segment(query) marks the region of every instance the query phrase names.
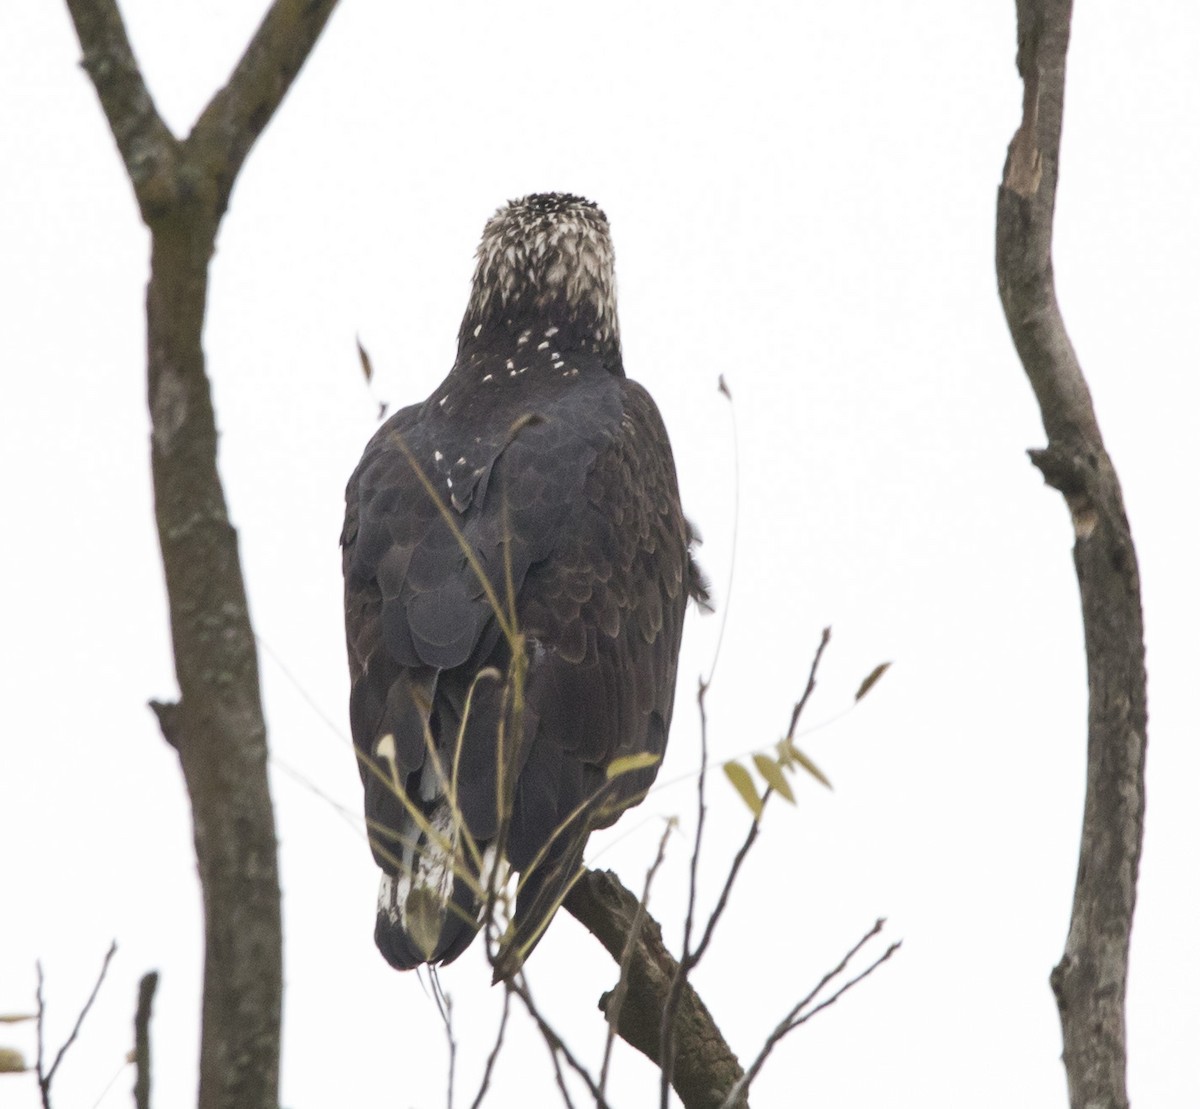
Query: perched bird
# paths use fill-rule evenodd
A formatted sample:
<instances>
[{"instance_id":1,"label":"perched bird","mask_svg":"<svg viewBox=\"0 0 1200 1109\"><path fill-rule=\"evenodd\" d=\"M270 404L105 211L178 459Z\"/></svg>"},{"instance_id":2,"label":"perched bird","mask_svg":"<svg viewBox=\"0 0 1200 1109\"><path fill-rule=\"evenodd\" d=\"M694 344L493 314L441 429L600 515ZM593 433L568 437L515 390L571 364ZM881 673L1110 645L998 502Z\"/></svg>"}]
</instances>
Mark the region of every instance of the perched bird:
<instances>
[{"instance_id":1,"label":"perched bird","mask_svg":"<svg viewBox=\"0 0 1200 1109\"><path fill-rule=\"evenodd\" d=\"M373 436L349 483L342 541L352 730L363 783L370 844L382 873L375 939L386 960L399 969L456 959L482 926L498 856L521 875L511 924L501 943L497 978L518 968L579 873L586 837L645 796L667 742L684 612L689 594L704 602L707 589L690 553L692 533L682 512L668 435L650 394L624 374L618 328L612 246L606 217L594 203L573 195L539 193L502 206L485 226L453 369L427 400L398 412Z\"/></svg>"}]
</instances>

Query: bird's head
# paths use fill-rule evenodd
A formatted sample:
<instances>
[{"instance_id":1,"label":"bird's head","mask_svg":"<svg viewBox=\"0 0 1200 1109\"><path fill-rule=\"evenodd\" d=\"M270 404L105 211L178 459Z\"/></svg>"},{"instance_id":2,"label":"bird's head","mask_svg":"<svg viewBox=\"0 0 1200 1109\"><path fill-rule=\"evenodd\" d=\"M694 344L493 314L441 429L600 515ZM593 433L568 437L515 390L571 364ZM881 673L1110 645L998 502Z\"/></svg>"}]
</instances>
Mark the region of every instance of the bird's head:
<instances>
[{"instance_id":1,"label":"bird's head","mask_svg":"<svg viewBox=\"0 0 1200 1109\"><path fill-rule=\"evenodd\" d=\"M575 195L556 193L527 195L500 208L486 224L478 250L471 295L460 333L460 346L497 329L510 332L550 324L571 335L581 347L619 355L614 258L607 217L595 203Z\"/></svg>"}]
</instances>

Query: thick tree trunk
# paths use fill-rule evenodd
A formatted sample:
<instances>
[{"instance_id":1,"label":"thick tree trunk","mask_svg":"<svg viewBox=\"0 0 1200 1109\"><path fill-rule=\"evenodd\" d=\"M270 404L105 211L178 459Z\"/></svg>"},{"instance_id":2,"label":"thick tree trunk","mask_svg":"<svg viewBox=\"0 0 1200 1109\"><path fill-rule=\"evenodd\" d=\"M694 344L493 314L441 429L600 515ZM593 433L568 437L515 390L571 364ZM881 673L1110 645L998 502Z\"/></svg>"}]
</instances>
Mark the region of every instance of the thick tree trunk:
<instances>
[{"instance_id":1,"label":"thick tree trunk","mask_svg":"<svg viewBox=\"0 0 1200 1109\"><path fill-rule=\"evenodd\" d=\"M176 670L181 696L178 705L158 707L166 736L178 749L191 804L205 915L205 956L200 1091L200 1106L277 1106L282 984L282 937L273 812L267 779L267 749L256 652L234 530L228 516L216 462L217 436L201 345L209 257L216 226L209 211L184 205L155 225L147 302L150 406L153 419L151 451L157 521L168 592Z\"/></svg>"},{"instance_id":2,"label":"thick tree trunk","mask_svg":"<svg viewBox=\"0 0 1200 1109\"><path fill-rule=\"evenodd\" d=\"M998 196L996 258L1000 294L1014 343L1038 401L1049 441L1046 449L1029 452L1048 483L1064 495L1076 530L1074 556L1081 597L1089 682L1087 785L1080 856L1070 927L1064 955L1050 977L1063 1028L1065 1065L1072 1109L1123 1109L1127 1105L1124 1003L1145 804L1144 777L1147 724L1143 629L1137 561L1116 472L1106 452L1085 381L1064 326L1055 295L1051 248L1071 10L1070 0L1018 0L1018 66L1025 88L1022 122L1011 143Z\"/></svg>"}]
</instances>

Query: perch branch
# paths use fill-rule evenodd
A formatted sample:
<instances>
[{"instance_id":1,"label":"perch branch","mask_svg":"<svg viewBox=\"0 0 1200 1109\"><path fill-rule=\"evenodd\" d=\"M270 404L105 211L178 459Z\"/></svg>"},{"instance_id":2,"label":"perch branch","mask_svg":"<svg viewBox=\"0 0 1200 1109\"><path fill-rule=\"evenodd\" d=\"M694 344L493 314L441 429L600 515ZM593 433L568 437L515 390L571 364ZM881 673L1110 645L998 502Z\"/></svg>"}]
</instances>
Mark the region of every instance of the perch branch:
<instances>
[{"instance_id":1,"label":"perch branch","mask_svg":"<svg viewBox=\"0 0 1200 1109\"><path fill-rule=\"evenodd\" d=\"M639 898L623 886L613 872L590 870L575 884L564 903L565 908L596 937L619 966L629 945L629 968L626 997L617 1015L617 1031L622 1038L657 1065L660 1059L661 1015L680 966L664 945L660 926L643 908ZM672 1084L686 1109L715 1109L744 1072L695 989L686 981L682 984L675 1028L677 1048ZM610 992L600 998L600 1011L609 1013ZM639 916L643 919L639 931L633 927Z\"/></svg>"}]
</instances>

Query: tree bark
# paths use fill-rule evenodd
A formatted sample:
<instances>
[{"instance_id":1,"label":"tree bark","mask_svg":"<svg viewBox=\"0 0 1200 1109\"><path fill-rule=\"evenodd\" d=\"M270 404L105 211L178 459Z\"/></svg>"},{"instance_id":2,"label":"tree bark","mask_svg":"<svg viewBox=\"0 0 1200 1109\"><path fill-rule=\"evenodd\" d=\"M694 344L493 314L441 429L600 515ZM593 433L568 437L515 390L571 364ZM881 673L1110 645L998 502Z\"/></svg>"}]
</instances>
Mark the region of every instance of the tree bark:
<instances>
[{"instance_id":1,"label":"tree bark","mask_svg":"<svg viewBox=\"0 0 1200 1109\"><path fill-rule=\"evenodd\" d=\"M1147 726L1143 628L1137 560L1117 475L1103 443L1084 378L1064 326L1055 295L1051 249L1071 11L1071 0L1018 0L1018 69L1025 85L1022 121L1010 145L998 198L996 260L1000 296L1015 345L1040 407L1049 445L1029 453L1048 483L1064 495L1075 529L1074 557L1081 597L1089 685L1087 783L1079 863L1071 920L1063 958L1050 975L1063 1029L1063 1057L1072 1109L1124 1109L1127 1105L1124 1003L1145 805L1144 778Z\"/></svg>"},{"instance_id":2,"label":"tree bark","mask_svg":"<svg viewBox=\"0 0 1200 1109\"><path fill-rule=\"evenodd\" d=\"M139 983L138 998L134 1022L135 1034L135 1046L134 1053L135 1075L134 1095L135 1109L151 1109L151 1054L149 1030L154 996L158 981L158 972L152 971L143 976Z\"/></svg>"},{"instance_id":3,"label":"tree bark","mask_svg":"<svg viewBox=\"0 0 1200 1109\"><path fill-rule=\"evenodd\" d=\"M191 803L205 918L205 956L199 1098L200 1109L277 1109L282 985L282 939L274 821L267 776L267 750L254 634L250 622L235 530L230 522L217 466L217 435L202 345L209 267L219 226L238 171L308 55L337 0L276 0L225 87L214 96L186 141L176 140L162 120L139 71L115 0L66 0L83 50L83 65L94 83L151 236L151 271L147 294L148 396L152 420L151 453L157 523L167 587L176 673L181 697L177 704L155 706L164 735L178 751Z\"/></svg>"},{"instance_id":4,"label":"tree bark","mask_svg":"<svg viewBox=\"0 0 1200 1109\"><path fill-rule=\"evenodd\" d=\"M697 992L684 980L674 1031L676 1041L672 1085L687 1109L717 1109L745 1073ZM663 944L661 927L646 913L639 936L635 940L627 981L627 992L617 1017L617 1034L657 1065L661 1065L661 1028L663 1011L679 964ZM586 871L565 900L564 907L598 939L616 962L620 965L640 902L611 871ZM600 998L599 1008L607 1014L610 993ZM735 1104L743 1109L749 1104L744 1094Z\"/></svg>"}]
</instances>

